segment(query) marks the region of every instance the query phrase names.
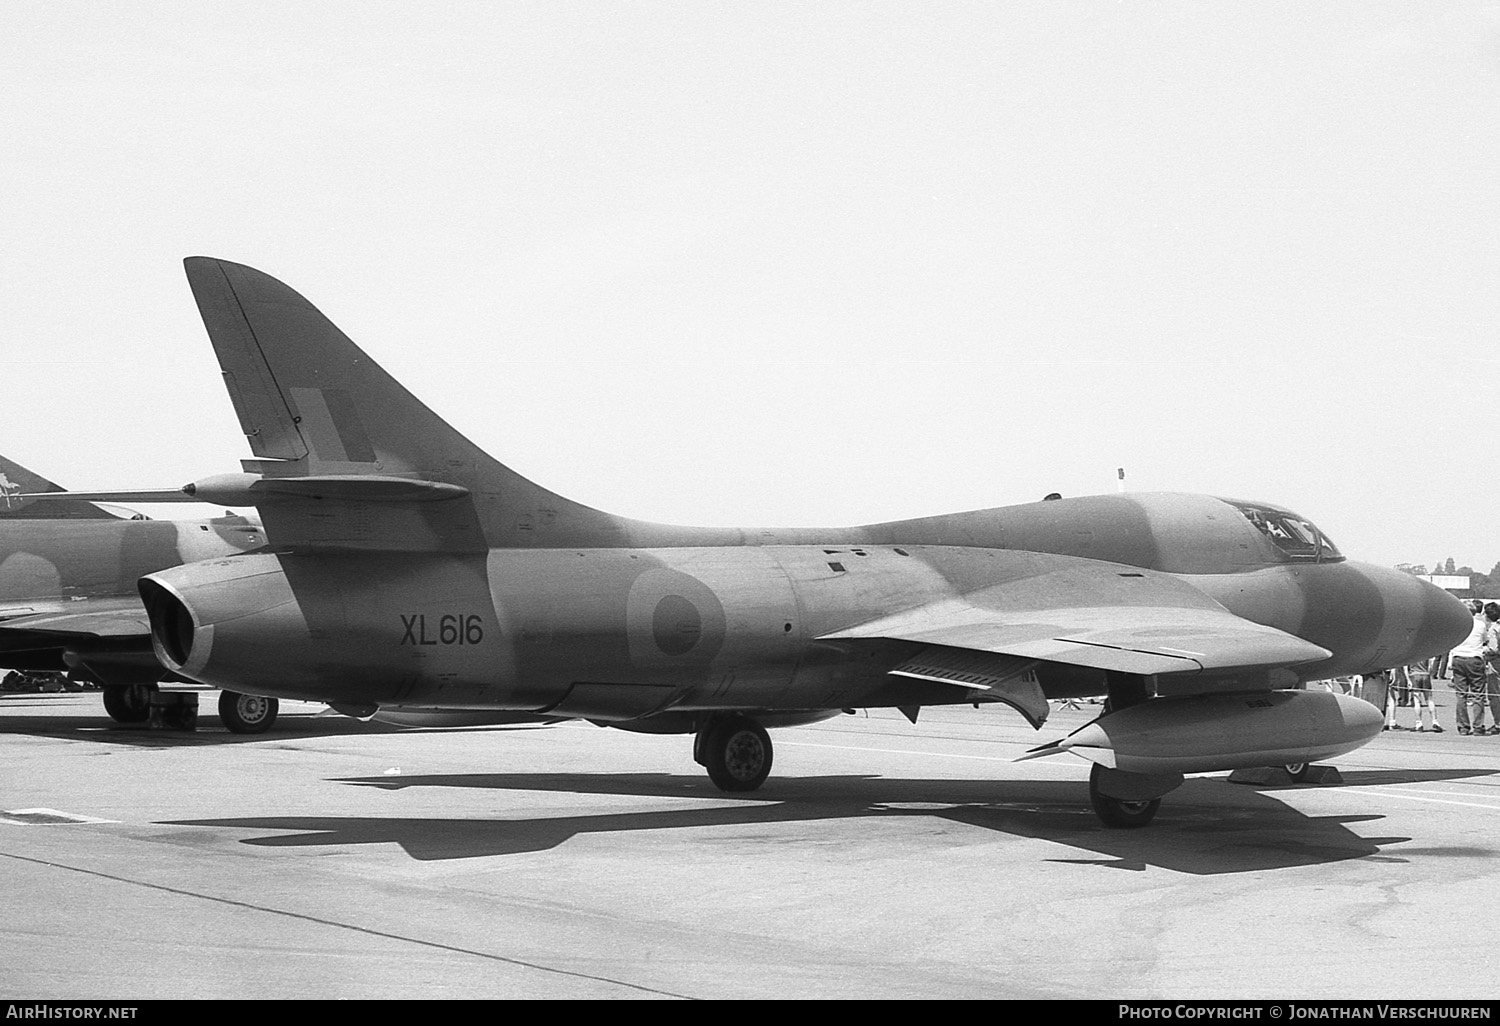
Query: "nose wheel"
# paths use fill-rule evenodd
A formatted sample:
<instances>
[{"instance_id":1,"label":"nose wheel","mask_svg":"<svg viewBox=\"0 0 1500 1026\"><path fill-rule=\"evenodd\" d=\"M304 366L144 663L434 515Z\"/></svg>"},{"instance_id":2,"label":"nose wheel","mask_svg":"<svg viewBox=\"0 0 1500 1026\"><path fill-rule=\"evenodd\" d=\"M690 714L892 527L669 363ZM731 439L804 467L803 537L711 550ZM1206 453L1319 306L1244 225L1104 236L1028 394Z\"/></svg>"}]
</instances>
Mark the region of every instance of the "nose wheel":
<instances>
[{"instance_id":1,"label":"nose wheel","mask_svg":"<svg viewBox=\"0 0 1500 1026\"><path fill-rule=\"evenodd\" d=\"M758 789L770 773L773 751L769 734L754 719L740 715L714 718L700 730L695 740L695 759L706 768L713 783L725 792L746 792Z\"/></svg>"}]
</instances>

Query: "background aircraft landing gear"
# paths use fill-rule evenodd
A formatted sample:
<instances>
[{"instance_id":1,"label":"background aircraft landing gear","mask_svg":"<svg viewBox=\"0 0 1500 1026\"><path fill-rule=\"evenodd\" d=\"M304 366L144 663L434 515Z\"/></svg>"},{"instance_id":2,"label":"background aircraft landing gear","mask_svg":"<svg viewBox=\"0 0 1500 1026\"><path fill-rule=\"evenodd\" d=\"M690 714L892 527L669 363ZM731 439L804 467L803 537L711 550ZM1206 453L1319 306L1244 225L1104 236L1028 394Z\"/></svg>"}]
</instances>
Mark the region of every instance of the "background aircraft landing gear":
<instances>
[{"instance_id":1,"label":"background aircraft landing gear","mask_svg":"<svg viewBox=\"0 0 1500 1026\"><path fill-rule=\"evenodd\" d=\"M1161 798L1139 801L1131 801L1111 797L1102 793L1099 788L1100 779L1105 771L1103 766L1096 764L1091 767L1089 790L1091 806L1098 817L1106 826L1117 828L1138 828L1148 825L1156 814L1161 804Z\"/></svg>"},{"instance_id":2,"label":"background aircraft landing gear","mask_svg":"<svg viewBox=\"0 0 1500 1026\"><path fill-rule=\"evenodd\" d=\"M218 709L221 720L227 729L237 734L254 734L263 733L271 727L277 717L279 703L277 699L234 692L225 690L220 695Z\"/></svg>"},{"instance_id":3,"label":"background aircraft landing gear","mask_svg":"<svg viewBox=\"0 0 1500 1026\"><path fill-rule=\"evenodd\" d=\"M158 691L158 685L154 683L149 684L107 685L103 687L103 702L106 712L116 721L122 723L145 723L149 717L151 696Z\"/></svg>"},{"instance_id":4,"label":"background aircraft landing gear","mask_svg":"<svg viewBox=\"0 0 1500 1026\"><path fill-rule=\"evenodd\" d=\"M694 754L696 761L705 766L713 783L725 792L746 792L758 789L767 777L772 765L773 752L771 740L765 729L753 719L740 715L711 718L695 737Z\"/></svg>"},{"instance_id":5,"label":"background aircraft landing gear","mask_svg":"<svg viewBox=\"0 0 1500 1026\"><path fill-rule=\"evenodd\" d=\"M1291 778L1293 782L1300 783L1306 782L1310 778L1312 767L1310 763L1303 762L1297 763L1285 764L1283 768Z\"/></svg>"}]
</instances>

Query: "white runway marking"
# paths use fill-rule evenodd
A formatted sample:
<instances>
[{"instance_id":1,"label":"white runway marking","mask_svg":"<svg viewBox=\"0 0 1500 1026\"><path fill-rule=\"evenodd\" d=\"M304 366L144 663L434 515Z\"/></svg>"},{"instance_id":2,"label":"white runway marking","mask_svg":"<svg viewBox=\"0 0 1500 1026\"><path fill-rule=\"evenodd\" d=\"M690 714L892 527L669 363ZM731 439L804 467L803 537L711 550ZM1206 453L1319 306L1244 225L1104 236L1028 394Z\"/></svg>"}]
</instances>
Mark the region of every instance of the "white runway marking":
<instances>
[{"instance_id":1,"label":"white runway marking","mask_svg":"<svg viewBox=\"0 0 1500 1026\"><path fill-rule=\"evenodd\" d=\"M6 822L17 825L44 825L86 823L115 823L119 821L73 814L45 808L33 808L0 812L0 822Z\"/></svg>"},{"instance_id":2,"label":"white runway marking","mask_svg":"<svg viewBox=\"0 0 1500 1026\"><path fill-rule=\"evenodd\" d=\"M1403 798L1414 801L1477 808L1500 812L1500 805L1429 797L1424 797L1414 792L1356 787L1342 789L1342 793ZM1446 794L1449 792L1423 792L1423 794Z\"/></svg>"}]
</instances>

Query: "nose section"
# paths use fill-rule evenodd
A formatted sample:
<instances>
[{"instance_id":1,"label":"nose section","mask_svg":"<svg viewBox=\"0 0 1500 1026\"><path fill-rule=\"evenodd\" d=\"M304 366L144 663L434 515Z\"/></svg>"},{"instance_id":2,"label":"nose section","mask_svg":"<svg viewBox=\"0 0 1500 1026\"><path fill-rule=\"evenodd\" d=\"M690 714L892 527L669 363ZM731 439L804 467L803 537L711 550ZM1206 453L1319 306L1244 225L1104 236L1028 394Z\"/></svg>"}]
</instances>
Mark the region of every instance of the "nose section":
<instances>
[{"instance_id":1,"label":"nose section","mask_svg":"<svg viewBox=\"0 0 1500 1026\"><path fill-rule=\"evenodd\" d=\"M1424 658L1449 651L1465 639L1473 626L1473 618L1463 602L1427 581L1415 580L1422 588L1422 620L1413 639L1414 658Z\"/></svg>"},{"instance_id":2,"label":"nose section","mask_svg":"<svg viewBox=\"0 0 1500 1026\"><path fill-rule=\"evenodd\" d=\"M1428 582L1392 568L1363 565L1359 568L1378 590L1383 611L1383 621L1379 641L1385 656L1378 661L1385 667L1418 661L1450 650L1465 639L1472 627L1472 616L1462 602Z\"/></svg>"}]
</instances>

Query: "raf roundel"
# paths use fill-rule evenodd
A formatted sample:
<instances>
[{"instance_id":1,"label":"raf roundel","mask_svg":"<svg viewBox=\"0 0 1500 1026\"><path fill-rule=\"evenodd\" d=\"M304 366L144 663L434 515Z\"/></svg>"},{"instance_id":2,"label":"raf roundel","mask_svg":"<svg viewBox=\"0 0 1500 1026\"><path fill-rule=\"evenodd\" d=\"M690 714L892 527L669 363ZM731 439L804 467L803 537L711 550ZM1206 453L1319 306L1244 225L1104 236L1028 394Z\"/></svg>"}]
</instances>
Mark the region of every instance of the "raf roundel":
<instances>
[{"instance_id":1,"label":"raf roundel","mask_svg":"<svg viewBox=\"0 0 1500 1026\"><path fill-rule=\"evenodd\" d=\"M702 618L696 606L683 596L672 594L662 598L655 607L652 623L652 635L657 647L664 653L670 655L683 655L689 652L698 642L702 634Z\"/></svg>"},{"instance_id":2,"label":"raf roundel","mask_svg":"<svg viewBox=\"0 0 1500 1026\"><path fill-rule=\"evenodd\" d=\"M680 571L659 567L645 571L632 582L626 601L626 633L631 663L636 668L657 668L704 665L712 661L725 643L726 625L723 608L714 592L700 580Z\"/></svg>"}]
</instances>

